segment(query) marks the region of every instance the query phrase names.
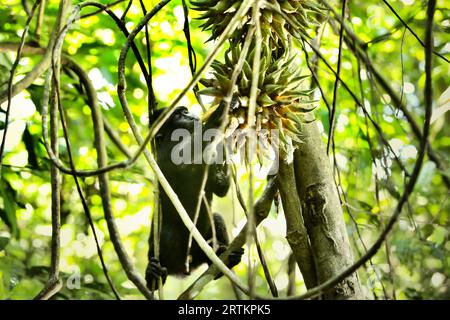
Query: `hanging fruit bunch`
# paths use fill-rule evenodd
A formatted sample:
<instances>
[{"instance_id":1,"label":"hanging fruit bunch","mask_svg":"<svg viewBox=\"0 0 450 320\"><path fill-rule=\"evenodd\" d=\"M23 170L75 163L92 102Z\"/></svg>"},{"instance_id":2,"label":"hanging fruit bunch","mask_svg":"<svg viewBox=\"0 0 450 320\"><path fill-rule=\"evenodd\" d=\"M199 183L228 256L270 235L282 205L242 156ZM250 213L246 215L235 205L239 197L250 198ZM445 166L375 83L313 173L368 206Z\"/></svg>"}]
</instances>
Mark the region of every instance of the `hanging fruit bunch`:
<instances>
[{"instance_id":1,"label":"hanging fruit bunch","mask_svg":"<svg viewBox=\"0 0 450 320\"><path fill-rule=\"evenodd\" d=\"M305 89L307 76L302 74L291 48L291 37L300 39L307 36L307 30L316 24L314 16L323 12L316 1L300 0L267 0L261 3L260 12L256 13L250 10L241 22L240 26L229 39L230 47L225 56L224 62L215 61L212 65L213 70L212 77L201 81L205 88L199 93L215 97L214 101L219 102L231 92L233 96L238 99L239 103L229 111L230 120L229 127L244 129L247 125L247 120L249 116L249 104L253 73L252 69L255 52L255 39L251 41L249 53L245 58L242 68L234 87L230 89L232 76L235 66L239 64L243 50L244 42L250 29L254 25L253 21L255 13L259 19L262 42L255 112L256 122L256 131L278 129L279 137L282 141L281 148L293 141L301 141L300 130L304 113L312 111L315 107L314 101L308 99L311 91ZM211 31L212 35L209 40L217 39L229 23L244 0L197 0L191 2L195 9L202 12L198 19L204 20L203 29Z\"/></svg>"},{"instance_id":2,"label":"hanging fruit bunch","mask_svg":"<svg viewBox=\"0 0 450 320\"><path fill-rule=\"evenodd\" d=\"M323 14L324 10L316 1L306 0L266 0L261 9L261 16L260 20L263 37L268 36L271 40L272 46L277 46L281 43L286 46L287 44L288 35L301 39L303 35L307 35L307 30L317 24L316 14ZM211 31L211 36L208 40L217 39L222 33L233 17L235 13L241 5L244 0L192 0L193 9L202 12L198 19L205 20L202 26L203 30ZM253 12L250 10L241 23L242 27L236 31L230 39L232 43L240 42L244 37L247 32L252 16ZM286 21L285 16L289 17L290 23Z\"/></svg>"},{"instance_id":3,"label":"hanging fruit bunch","mask_svg":"<svg viewBox=\"0 0 450 320\"><path fill-rule=\"evenodd\" d=\"M299 134L298 125L302 122L302 113L312 111L315 107L315 102L309 100L310 90L304 89L308 75L302 75L300 69L293 63L296 57L287 49L279 59L273 60L267 44L263 50L259 76L256 114L256 131L276 129L280 130L280 139L286 143L285 134L295 141L299 141ZM227 96L231 85L231 79L235 66L238 62L240 55L240 47L236 46L227 51L224 63L216 61L212 64L213 72L213 78L200 80L206 89L200 91L201 94L212 96L218 101ZM247 124L250 90L251 91L253 51L245 59L242 70L236 82L233 94L238 100L237 107L230 109L230 122L234 128L244 128Z\"/></svg>"}]
</instances>

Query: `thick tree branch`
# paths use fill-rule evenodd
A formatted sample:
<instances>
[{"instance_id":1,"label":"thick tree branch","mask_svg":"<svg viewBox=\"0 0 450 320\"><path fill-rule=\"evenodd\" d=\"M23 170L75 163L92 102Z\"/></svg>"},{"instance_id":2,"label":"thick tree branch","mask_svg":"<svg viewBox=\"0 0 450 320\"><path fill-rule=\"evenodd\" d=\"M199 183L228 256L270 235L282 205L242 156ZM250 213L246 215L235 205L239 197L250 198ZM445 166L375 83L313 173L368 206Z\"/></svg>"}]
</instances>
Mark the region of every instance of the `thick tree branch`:
<instances>
[{"instance_id":1,"label":"thick tree branch","mask_svg":"<svg viewBox=\"0 0 450 320\"><path fill-rule=\"evenodd\" d=\"M294 168L293 163L287 163L285 159L281 156L278 175L278 186L283 206L287 229L286 233L286 237L295 257L298 266L301 272L307 288L312 288L318 284L317 279L315 261L309 240L308 234L302 214L302 208L300 202L300 198L296 195L298 194L296 185Z\"/></svg>"}]
</instances>

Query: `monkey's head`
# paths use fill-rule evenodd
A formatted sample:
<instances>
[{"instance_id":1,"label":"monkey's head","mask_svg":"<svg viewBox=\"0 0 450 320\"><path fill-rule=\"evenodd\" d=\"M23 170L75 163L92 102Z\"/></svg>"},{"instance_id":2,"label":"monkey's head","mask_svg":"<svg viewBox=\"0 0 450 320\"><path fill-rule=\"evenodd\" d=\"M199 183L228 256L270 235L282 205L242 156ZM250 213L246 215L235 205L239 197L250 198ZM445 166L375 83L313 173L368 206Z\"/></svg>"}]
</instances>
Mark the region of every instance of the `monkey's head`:
<instances>
[{"instance_id":1,"label":"monkey's head","mask_svg":"<svg viewBox=\"0 0 450 320\"><path fill-rule=\"evenodd\" d=\"M170 137L173 131L177 129L185 129L191 132L194 130L194 126L200 122L200 119L189 111L186 107L182 106L176 108L170 116L165 122L158 132L155 136L155 140L164 140L165 137ZM167 108L163 108L155 110L151 119L151 123L155 122Z\"/></svg>"},{"instance_id":2,"label":"monkey's head","mask_svg":"<svg viewBox=\"0 0 450 320\"><path fill-rule=\"evenodd\" d=\"M180 144L180 139L188 143L191 139L195 131L195 127L201 125L200 119L193 114L189 112L187 108L182 106L176 108L166 121L164 123L156 134L154 139L159 162L163 167L174 161L171 157L173 148ZM154 123L162 114L167 109L165 108L154 111L151 121ZM189 149L194 153L194 147Z\"/></svg>"}]
</instances>

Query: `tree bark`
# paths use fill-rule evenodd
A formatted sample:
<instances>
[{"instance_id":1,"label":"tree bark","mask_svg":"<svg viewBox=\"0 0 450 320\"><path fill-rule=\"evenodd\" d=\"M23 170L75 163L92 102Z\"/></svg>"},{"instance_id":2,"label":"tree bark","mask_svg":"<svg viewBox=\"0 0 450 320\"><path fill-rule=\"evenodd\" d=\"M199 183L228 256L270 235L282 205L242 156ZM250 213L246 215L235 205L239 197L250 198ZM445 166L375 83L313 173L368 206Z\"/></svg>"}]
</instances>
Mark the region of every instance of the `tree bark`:
<instances>
[{"instance_id":1,"label":"tree bark","mask_svg":"<svg viewBox=\"0 0 450 320\"><path fill-rule=\"evenodd\" d=\"M294 153L294 162L297 188L302 204L302 212L315 260L318 282L321 283L340 274L342 270L353 264L353 258L344 220L342 208L333 177L332 169L321 138L316 121L312 121L302 125L302 141ZM355 273L324 293L324 299L364 299L357 274Z\"/></svg>"},{"instance_id":2,"label":"tree bark","mask_svg":"<svg viewBox=\"0 0 450 320\"><path fill-rule=\"evenodd\" d=\"M295 196L298 194L297 190L293 163L288 163L281 156L278 177L278 186L282 202L287 227L286 234L286 238L290 246L303 277L305 284L308 289L314 287L318 284L317 281L313 255L311 251L311 247L309 241L302 214L302 209L299 197Z\"/></svg>"}]
</instances>

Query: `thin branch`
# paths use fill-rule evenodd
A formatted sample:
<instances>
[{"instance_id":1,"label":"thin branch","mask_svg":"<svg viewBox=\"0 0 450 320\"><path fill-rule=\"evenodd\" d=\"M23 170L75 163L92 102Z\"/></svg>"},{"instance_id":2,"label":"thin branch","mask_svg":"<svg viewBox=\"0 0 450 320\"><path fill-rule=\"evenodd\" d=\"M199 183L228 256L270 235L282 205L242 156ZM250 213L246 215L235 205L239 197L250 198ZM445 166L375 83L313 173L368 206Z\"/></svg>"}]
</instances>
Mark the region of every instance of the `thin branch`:
<instances>
[{"instance_id":1,"label":"thin branch","mask_svg":"<svg viewBox=\"0 0 450 320\"><path fill-rule=\"evenodd\" d=\"M129 32L126 26L124 21L120 18L110 9L108 5L104 5L94 2L85 2L80 5L81 8L92 6L95 7L100 8L99 12L105 11L114 21L119 28L122 32L125 37L129 37ZM131 48L134 54L139 65L148 89L152 88L151 71L151 67L150 69L151 64L149 64L149 71L146 69L144 61L140 52L133 40L131 44ZM150 70L150 75L149 73Z\"/></svg>"},{"instance_id":2,"label":"thin branch","mask_svg":"<svg viewBox=\"0 0 450 320\"><path fill-rule=\"evenodd\" d=\"M102 12L102 11L106 11L106 9L109 9L116 5L125 1L127 0L118 0L116 1L115 1L105 5L99 4L99 6L98 7L102 9L100 9L90 13L85 14L80 16L80 20L83 19L96 15Z\"/></svg>"},{"instance_id":3,"label":"thin branch","mask_svg":"<svg viewBox=\"0 0 450 320\"><path fill-rule=\"evenodd\" d=\"M196 71L197 65L197 59L196 54L191 42L191 38L189 20L189 9L187 5L185 0L182 0L182 4L184 17L184 21L183 32L185 36L188 53L189 64L192 76L194 76ZM198 94L199 89L197 84L193 87L193 91L201 107L205 111L204 105L200 98Z\"/></svg>"},{"instance_id":4,"label":"thin branch","mask_svg":"<svg viewBox=\"0 0 450 320\"><path fill-rule=\"evenodd\" d=\"M107 222L111 240L118 255L124 270L129 278L143 294L146 298L151 299L153 298L151 294L145 286L145 282L135 269L121 242L119 232L114 220L114 217L112 212L108 177L105 173L99 176L101 195L105 217ZM87 85L86 92L92 104L90 105L92 112L92 119L94 127L95 141L95 148L96 146L98 156L97 161L99 166L106 166L107 162L105 141L103 134L103 118L100 109L98 105L96 93L87 75L82 69L78 69L76 65L71 65L72 69L76 72L79 77L84 79L84 83ZM75 171L74 167L72 171Z\"/></svg>"},{"instance_id":5,"label":"thin branch","mask_svg":"<svg viewBox=\"0 0 450 320\"><path fill-rule=\"evenodd\" d=\"M279 297L278 290L272 276L263 251L260 244L256 228L253 233L253 234L258 254L265 277L270 290L273 297ZM236 170L234 170L233 179L232 179L234 184L237 198L240 205L246 217L248 217L249 213L247 208L236 178Z\"/></svg>"},{"instance_id":6,"label":"thin branch","mask_svg":"<svg viewBox=\"0 0 450 320\"><path fill-rule=\"evenodd\" d=\"M50 274L45 286L34 299L37 300L45 300L49 299L58 292L62 288L63 284L59 276L60 252L60 238L61 216L61 190L62 180L60 172L54 165L51 165L51 186L52 190L51 201L51 217L52 225L51 248L51 253ZM58 123L58 114L56 108L55 94L53 93L51 97L51 104L56 111L54 113L52 109L51 124L50 123L51 131L51 146L57 156L59 154L58 131L59 128ZM50 82L50 75L48 75L49 79Z\"/></svg>"},{"instance_id":7,"label":"thin branch","mask_svg":"<svg viewBox=\"0 0 450 320\"><path fill-rule=\"evenodd\" d=\"M36 295L35 300L45 300L49 299L61 290L63 284L59 276L60 255L61 213L61 194L62 178L59 170L52 164L50 169L51 181L51 221L52 225L51 248L50 274L43 289ZM51 119L51 146L56 154L59 154L58 131L59 128L58 123L57 111L55 107L55 95L53 92L51 102L53 107ZM58 17L60 20L56 23L59 27L62 25L62 21L65 17L65 12ZM63 5L60 10L66 11L68 5ZM45 6L45 0L41 3L40 10ZM41 15L41 10L38 14ZM50 81L50 75L48 75L49 79Z\"/></svg>"},{"instance_id":8,"label":"thin branch","mask_svg":"<svg viewBox=\"0 0 450 320\"><path fill-rule=\"evenodd\" d=\"M335 121L336 111L337 97L339 81L342 59L342 52L344 29L345 28L341 27L339 38L338 58L337 65L336 76L334 84L332 105L330 119L330 124L328 138L327 146L326 150L328 155L329 153L331 144L334 140L334 133ZM346 0L342 0L342 19L344 19L346 10L347 2Z\"/></svg>"},{"instance_id":9,"label":"thin branch","mask_svg":"<svg viewBox=\"0 0 450 320\"><path fill-rule=\"evenodd\" d=\"M21 3L23 8L25 12L28 17L31 15L31 11L30 6L27 0L21 0Z\"/></svg>"},{"instance_id":10,"label":"thin branch","mask_svg":"<svg viewBox=\"0 0 450 320\"><path fill-rule=\"evenodd\" d=\"M113 127L109 122L106 117L103 117L104 129L107 134L111 140L117 147L127 158L131 158L133 155L131 151L128 148L121 140L115 129ZM82 69L78 64L67 56L62 54L61 64L69 70L74 71L73 69L79 70ZM36 47L28 45L24 45L22 52L22 54L44 54L47 49L40 47ZM3 52L17 50L20 44L18 43L13 43L7 42L1 44L0 52ZM86 89L86 83L91 80L87 77L78 77L78 79L83 85ZM89 96L85 96L84 100L88 105L92 105L92 101L89 100ZM74 74L67 74L72 77ZM79 93L84 95L84 91ZM76 67L72 66L76 65Z\"/></svg>"},{"instance_id":11,"label":"thin branch","mask_svg":"<svg viewBox=\"0 0 450 320\"><path fill-rule=\"evenodd\" d=\"M145 28L146 50L147 58L147 62L149 78L148 85L148 114L149 120L148 122L150 127L152 117L155 110L157 106L157 102L153 86L152 69L152 59L151 46L151 42L148 29L148 25L146 23ZM143 0L139 0L144 16L148 13L147 12Z\"/></svg>"},{"instance_id":12,"label":"thin branch","mask_svg":"<svg viewBox=\"0 0 450 320\"><path fill-rule=\"evenodd\" d=\"M115 129L112 126L106 117L103 117L104 130L106 132L110 139L124 155L129 158L133 157L131 152L128 148L121 140Z\"/></svg>"},{"instance_id":13,"label":"thin branch","mask_svg":"<svg viewBox=\"0 0 450 320\"><path fill-rule=\"evenodd\" d=\"M262 39L260 16L261 0L257 0L253 3L251 24L255 26L254 49L254 54L252 64L252 74L250 90L249 105L247 115L247 126L251 131L256 127L256 110L258 94L258 86L259 82L261 65ZM250 291L250 298L253 298L254 286L254 274L252 266L251 251L251 244L249 240L253 238L257 239L254 213L253 176L253 167L251 163L252 155L252 147L253 143L252 138L249 134L246 141L246 153L248 161L248 204L249 204L247 217L249 227L247 230L248 258L248 280Z\"/></svg>"},{"instance_id":14,"label":"thin branch","mask_svg":"<svg viewBox=\"0 0 450 320\"><path fill-rule=\"evenodd\" d=\"M372 164L376 165L375 158L375 151L370 134L369 127L368 118L365 114L365 121L366 135L369 148L372 159ZM357 222L353 216L350 206L345 205L346 209L354 224L356 229L358 238L362 245L365 253L367 252L367 248L362 237L359 227ZM361 74L361 64L360 59L357 59L357 76L361 94L361 100L364 101L365 99L364 88L362 79ZM370 258L369 262L371 266L375 273L377 279L381 285L383 290L384 298L387 299L388 297L386 289L371 259ZM378 174L376 170L374 171L375 189L375 195L377 202L378 207L380 208L379 193L379 187ZM342 192L344 199L345 203L348 203L347 195L344 191ZM388 245L388 241L386 239L386 246ZM339 175L339 181L340 179L340 173ZM388 177L387 173L385 177Z\"/></svg>"},{"instance_id":15,"label":"thin branch","mask_svg":"<svg viewBox=\"0 0 450 320\"><path fill-rule=\"evenodd\" d=\"M382 0L390 10L397 18L410 33L414 36L421 45L423 47L425 47L425 45L421 39L419 37L412 29L402 18L390 4L387 0ZM439 53L433 50L433 54L434 54L448 63L450 63L450 60L449 60L445 57Z\"/></svg>"},{"instance_id":16,"label":"thin branch","mask_svg":"<svg viewBox=\"0 0 450 320\"><path fill-rule=\"evenodd\" d=\"M196 226L200 215L200 210L202 206L204 194L205 194L205 187L207 182L209 169L209 165L206 164L203 172L201 185L199 193L197 199L196 207L195 209L193 222ZM192 233L189 233L187 248L185 264L186 272L190 273L190 255L192 243L192 237L193 237ZM213 236L213 248L216 248L217 243L217 239L215 235L215 228L213 224L211 224L211 228ZM213 219L210 220L213 222ZM195 137L193 140L195 141ZM207 215L210 216L212 215Z\"/></svg>"},{"instance_id":17,"label":"thin branch","mask_svg":"<svg viewBox=\"0 0 450 320\"><path fill-rule=\"evenodd\" d=\"M133 3L133 0L129 0L127 5L121 17L120 18L121 21L125 23L126 17Z\"/></svg>"},{"instance_id":18,"label":"thin branch","mask_svg":"<svg viewBox=\"0 0 450 320\"><path fill-rule=\"evenodd\" d=\"M3 91L0 91L0 104L7 100L9 96L13 97L27 88L39 77L43 75L45 71L49 68L51 61L51 49L53 46L56 39L56 35L59 29L58 25L54 25L52 29L53 30L48 44L47 49L40 62L34 66L32 70L26 74L26 76L12 86L11 93L9 88ZM61 8L68 2L62 1L60 3L58 14L56 21L60 21ZM24 4L26 1L24 0Z\"/></svg>"},{"instance_id":19,"label":"thin branch","mask_svg":"<svg viewBox=\"0 0 450 320\"><path fill-rule=\"evenodd\" d=\"M36 25L35 34L34 34L37 41L39 41L40 40L41 30L44 19L45 14L46 0L41 0L37 21Z\"/></svg>"},{"instance_id":20,"label":"thin branch","mask_svg":"<svg viewBox=\"0 0 450 320\"><path fill-rule=\"evenodd\" d=\"M395 91L389 83L373 64L367 54L365 54L365 45L352 30L349 29L342 20L340 20L338 15L335 15L336 21L344 25L346 34L345 40L348 47L355 55L360 57L362 61L368 70L375 78L384 90L390 97L394 105L402 111L411 128L414 135L420 140L422 140L422 131L411 113L400 97L396 93ZM446 167L436 152L430 147L426 150L429 157L436 165L441 172L441 177L448 188L450 188L450 178L445 173ZM328 4L329 9L333 10L333 9ZM327 5L326 1L322 1L323 3Z\"/></svg>"},{"instance_id":21,"label":"thin branch","mask_svg":"<svg viewBox=\"0 0 450 320\"><path fill-rule=\"evenodd\" d=\"M112 291L117 300L120 300L120 297L109 275L108 269L106 266L103 256L102 250L100 246L97 234L90 210L85 197L84 197L82 189L77 176L73 175L74 180L83 208L85 214L94 237L94 241L96 245L97 254L98 254L103 272ZM61 121L63 130L64 137L68 154L70 167L75 171L75 164L72 153L72 150L68 135L68 130L67 125L64 114L59 90L59 85L58 81L55 76L57 75L53 71L53 77L55 84L56 93L57 99L57 104L59 111ZM56 109L54 106L52 109Z\"/></svg>"},{"instance_id":22,"label":"thin branch","mask_svg":"<svg viewBox=\"0 0 450 320\"><path fill-rule=\"evenodd\" d=\"M63 109L60 90L60 73L62 42L57 40L52 50L52 62L47 81L51 78L53 79L54 87L53 93L56 97L56 103L57 107L53 106L51 112L52 124L56 124L58 121L57 115L59 109L59 113L63 131L64 137L69 158L69 163L72 170L75 171L75 165L72 153L71 145L68 136L68 131ZM73 175L76 188L81 200L83 208L87 218L94 237L95 242L98 255L99 256L104 274L111 289L116 298L120 301L120 298L110 277L104 260L102 251L100 247L97 235L90 210L81 188L80 184L77 177ZM79 12L76 6L68 20L69 26L75 19ZM63 28L62 30L60 39L64 38L64 37L69 28ZM57 136L57 129L51 128ZM95 115L92 116L94 125L95 125Z\"/></svg>"}]
</instances>

